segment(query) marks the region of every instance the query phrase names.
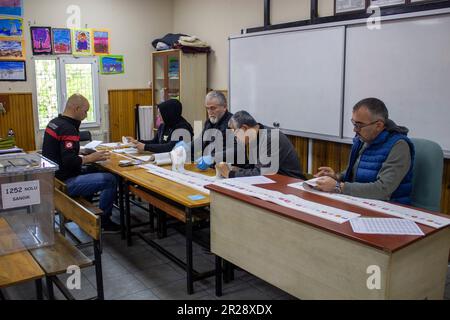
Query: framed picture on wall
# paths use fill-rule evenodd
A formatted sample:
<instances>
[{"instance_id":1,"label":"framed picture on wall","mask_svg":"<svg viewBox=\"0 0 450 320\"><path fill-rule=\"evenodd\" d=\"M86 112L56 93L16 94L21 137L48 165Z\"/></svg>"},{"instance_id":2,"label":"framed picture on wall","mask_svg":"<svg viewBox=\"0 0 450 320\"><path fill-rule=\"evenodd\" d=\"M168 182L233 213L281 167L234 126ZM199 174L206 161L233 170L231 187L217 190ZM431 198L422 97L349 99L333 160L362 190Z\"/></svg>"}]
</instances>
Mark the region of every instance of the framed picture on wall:
<instances>
[{"instance_id":1,"label":"framed picture on wall","mask_svg":"<svg viewBox=\"0 0 450 320\"><path fill-rule=\"evenodd\" d=\"M31 39L32 51L34 55L39 55L52 54L51 27L31 27L30 30L31 35Z\"/></svg>"},{"instance_id":2,"label":"framed picture on wall","mask_svg":"<svg viewBox=\"0 0 450 320\"><path fill-rule=\"evenodd\" d=\"M370 0L370 6L386 7L389 6L404 4L406 3L406 0Z\"/></svg>"},{"instance_id":3,"label":"framed picture on wall","mask_svg":"<svg viewBox=\"0 0 450 320\"><path fill-rule=\"evenodd\" d=\"M55 54L71 54L72 52L72 46L71 31L70 29L58 28L53 28L52 30L53 52Z\"/></svg>"},{"instance_id":4,"label":"framed picture on wall","mask_svg":"<svg viewBox=\"0 0 450 320\"><path fill-rule=\"evenodd\" d=\"M26 65L25 61L2 61L4 60L0 61L0 81L26 81Z\"/></svg>"},{"instance_id":5,"label":"framed picture on wall","mask_svg":"<svg viewBox=\"0 0 450 320\"><path fill-rule=\"evenodd\" d=\"M365 10L367 6L367 0L335 0L334 3L335 15L338 14L353 12L361 12Z\"/></svg>"}]
</instances>

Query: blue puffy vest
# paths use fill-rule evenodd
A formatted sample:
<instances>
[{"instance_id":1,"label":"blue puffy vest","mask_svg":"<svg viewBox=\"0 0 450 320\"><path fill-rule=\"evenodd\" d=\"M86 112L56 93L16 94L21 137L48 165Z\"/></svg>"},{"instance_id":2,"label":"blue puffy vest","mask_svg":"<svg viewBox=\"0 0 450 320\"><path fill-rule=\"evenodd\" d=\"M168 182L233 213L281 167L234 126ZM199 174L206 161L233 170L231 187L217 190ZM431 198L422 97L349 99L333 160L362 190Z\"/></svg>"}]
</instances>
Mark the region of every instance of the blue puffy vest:
<instances>
[{"instance_id":1,"label":"blue puffy vest","mask_svg":"<svg viewBox=\"0 0 450 320\"><path fill-rule=\"evenodd\" d=\"M397 189L393 193L389 201L404 204L411 204L412 181L414 158L415 155L414 146L407 136L396 132L389 132L386 130L381 133L378 136L362 154L358 167L356 171L356 175L353 180L354 182L365 183L375 182L379 172L383 164L386 160L393 146L400 140L404 140L409 144L411 155L411 164L408 172ZM344 178L344 182L351 182L350 177L357 159L359 151L363 143L358 137L355 137L351 152L349 165Z\"/></svg>"}]
</instances>

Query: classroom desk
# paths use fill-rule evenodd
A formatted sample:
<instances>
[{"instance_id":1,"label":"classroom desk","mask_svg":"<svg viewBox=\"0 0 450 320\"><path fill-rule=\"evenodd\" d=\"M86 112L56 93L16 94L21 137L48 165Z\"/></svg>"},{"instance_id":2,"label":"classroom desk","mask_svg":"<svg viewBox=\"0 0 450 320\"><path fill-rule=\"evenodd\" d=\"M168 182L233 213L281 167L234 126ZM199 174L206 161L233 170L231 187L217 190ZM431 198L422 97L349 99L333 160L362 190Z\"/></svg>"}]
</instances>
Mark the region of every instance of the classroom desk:
<instances>
[{"instance_id":1,"label":"classroom desk","mask_svg":"<svg viewBox=\"0 0 450 320\"><path fill-rule=\"evenodd\" d=\"M294 296L303 299L442 299L444 294L450 243L450 228L436 229L419 224L426 236L407 236L355 234L349 223L339 224L283 207L212 185L206 187L211 190L211 251L216 254L216 294L220 296L222 292L221 272L222 258L234 264ZM278 175L269 177L277 184L262 185L261 187L289 194L294 194L304 199L358 213L363 216L380 217L388 217L383 214L346 204L286 186L299 180ZM377 274L381 276L379 288L368 289L368 284L373 282Z\"/></svg>"},{"instance_id":2,"label":"classroom desk","mask_svg":"<svg viewBox=\"0 0 450 320\"><path fill-rule=\"evenodd\" d=\"M209 196L205 194L203 199L196 201L189 199L188 196L201 194L199 191L152 174L145 171L129 171L123 173L123 177L126 182L125 187L126 206L125 210L127 230L127 242L131 245L131 239L132 233L128 226L130 226L130 208L128 196L130 192L171 216L185 224L186 248L186 263L185 263L165 250L155 242L147 239L138 233L144 241L163 253L180 266L186 270L187 278L187 290L188 294L194 293L193 286L194 282L213 275L214 271L198 273L193 269L193 254L192 250L193 232L193 225L195 221L203 219L210 214L201 209L209 207L210 201ZM185 166L186 170L201 172L192 164ZM215 175L215 170L209 170L206 174L211 176Z\"/></svg>"},{"instance_id":3,"label":"classroom desk","mask_svg":"<svg viewBox=\"0 0 450 320\"><path fill-rule=\"evenodd\" d=\"M28 251L24 247L23 251L16 252L0 256L0 289L11 286L34 280L36 287L38 300L43 300L42 285L42 279L45 275L44 271L43 271ZM5 219L0 218L0 251L2 251L2 247L5 246L9 248L12 242L18 240L13 231L9 226ZM4 298L0 291L0 300Z\"/></svg>"}]
</instances>

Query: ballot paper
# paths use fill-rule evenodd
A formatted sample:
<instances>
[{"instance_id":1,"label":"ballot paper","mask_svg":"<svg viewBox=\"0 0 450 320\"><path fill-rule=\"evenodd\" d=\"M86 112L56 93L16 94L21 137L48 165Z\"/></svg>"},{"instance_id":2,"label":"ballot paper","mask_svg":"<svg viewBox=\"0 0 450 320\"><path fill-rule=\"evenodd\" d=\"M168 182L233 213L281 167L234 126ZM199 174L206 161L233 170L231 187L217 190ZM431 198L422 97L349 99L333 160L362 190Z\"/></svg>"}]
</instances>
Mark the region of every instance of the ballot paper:
<instances>
[{"instance_id":1,"label":"ballot paper","mask_svg":"<svg viewBox=\"0 0 450 320\"><path fill-rule=\"evenodd\" d=\"M423 236L424 234L421 230L416 223L410 220L394 218L357 218L351 220L350 223L354 232L362 234L372 234L395 235L410 235Z\"/></svg>"},{"instance_id":2,"label":"ballot paper","mask_svg":"<svg viewBox=\"0 0 450 320\"><path fill-rule=\"evenodd\" d=\"M184 171L183 173L177 172L151 164L147 164L139 166L145 169L150 173L174 182L181 184L199 191L206 194L210 194L209 190L205 189L204 187L209 184L212 184L216 179L215 177L211 177L201 174L189 171Z\"/></svg>"},{"instance_id":3,"label":"ballot paper","mask_svg":"<svg viewBox=\"0 0 450 320\"><path fill-rule=\"evenodd\" d=\"M121 144L119 143L103 143L99 146L109 148L116 148L121 146Z\"/></svg>"},{"instance_id":4,"label":"ballot paper","mask_svg":"<svg viewBox=\"0 0 450 320\"><path fill-rule=\"evenodd\" d=\"M151 155L147 156L133 156L133 158L144 162L148 162L152 160L154 157Z\"/></svg>"},{"instance_id":5,"label":"ballot paper","mask_svg":"<svg viewBox=\"0 0 450 320\"><path fill-rule=\"evenodd\" d=\"M314 188L317 187L317 181L321 179L320 177L318 178L316 178L308 180L304 182L303 183L308 185Z\"/></svg>"},{"instance_id":6,"label":"ballot paper","mask_svg":"<svg viewBox=\"0 0 450 320\"><path fill-rule=\"evenodd\" d=\"M276 183L276 182L264 176L253 176L249 177L246 177L232 178L233 181L242 183L252 185L269 184Z\"/></svg>"},{"instance_id":7,"label":"ballot paper","mask_svg":"<svg viewBox=\"0 0 450 320\"><path fill-rule=\"evenodd\" d=\"M450 225L450 219L439 216L414 209L379 200L374 200L354 197L346 195L323 192L311 188L305 187L303 182L299 183L291 184L289 186L300 190L317 194L331 199L361 207L362 208L409 220L435 228L441 228Z\"/></svg>"},{"instance_id":8,"label":"ballot paper","mask_svg":"<svg viewBox=\"0 0 450 320\"><path fill-rule=\"evenodd\" d=\"M286 194L253 186L246 184L233 181L234 179L218 180L214 184L220 187L263 200L301 212L341 224L360 216L361 215L355 213L309 201L294 195Z\"/></svg>"},{"instance_id":9,"label":"ballot paper","mask_svg":"<svg viewBox=\"0 0 450 320\"><path fill-rule=\"evenodd\" d=\"M112 151L116 153L127 154L137 154L138 152L137 148L126 148L124 149L117 149Z\"/></svg>"},{"instance_id":10,"label":"ballot paper","mask_svg":"<svg viewBox=\"0 0 450 320\"><path fill-rule=\"evenodd\" d=\"M102 141L95 141L95 140L85 145L84 148L91 149L95 149L100 145L102 144Z\"/></svg>"}]
</instances>

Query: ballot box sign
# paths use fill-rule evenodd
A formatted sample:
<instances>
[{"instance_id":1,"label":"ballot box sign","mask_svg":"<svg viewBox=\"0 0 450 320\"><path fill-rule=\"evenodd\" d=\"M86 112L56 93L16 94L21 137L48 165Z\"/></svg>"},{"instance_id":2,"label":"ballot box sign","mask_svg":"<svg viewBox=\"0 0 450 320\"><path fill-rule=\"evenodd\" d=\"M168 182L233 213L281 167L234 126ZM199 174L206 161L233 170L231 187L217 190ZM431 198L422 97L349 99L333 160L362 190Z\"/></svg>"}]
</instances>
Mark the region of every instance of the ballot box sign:
<instances>
[{"instance_id":1,"label":"ballot box sign","mask_svg":"<svg viewBox=\"0 0 450 320\"><path fill-rule=\"evenodd\" d=\"M8 209L24 207L28 206L37 205L41 203L40 190L40 184L38 179L34 181L26 181L17 183L3 184L1 186L1 193L2 197L3 209Z\"/></svg>"}]
</instances>

